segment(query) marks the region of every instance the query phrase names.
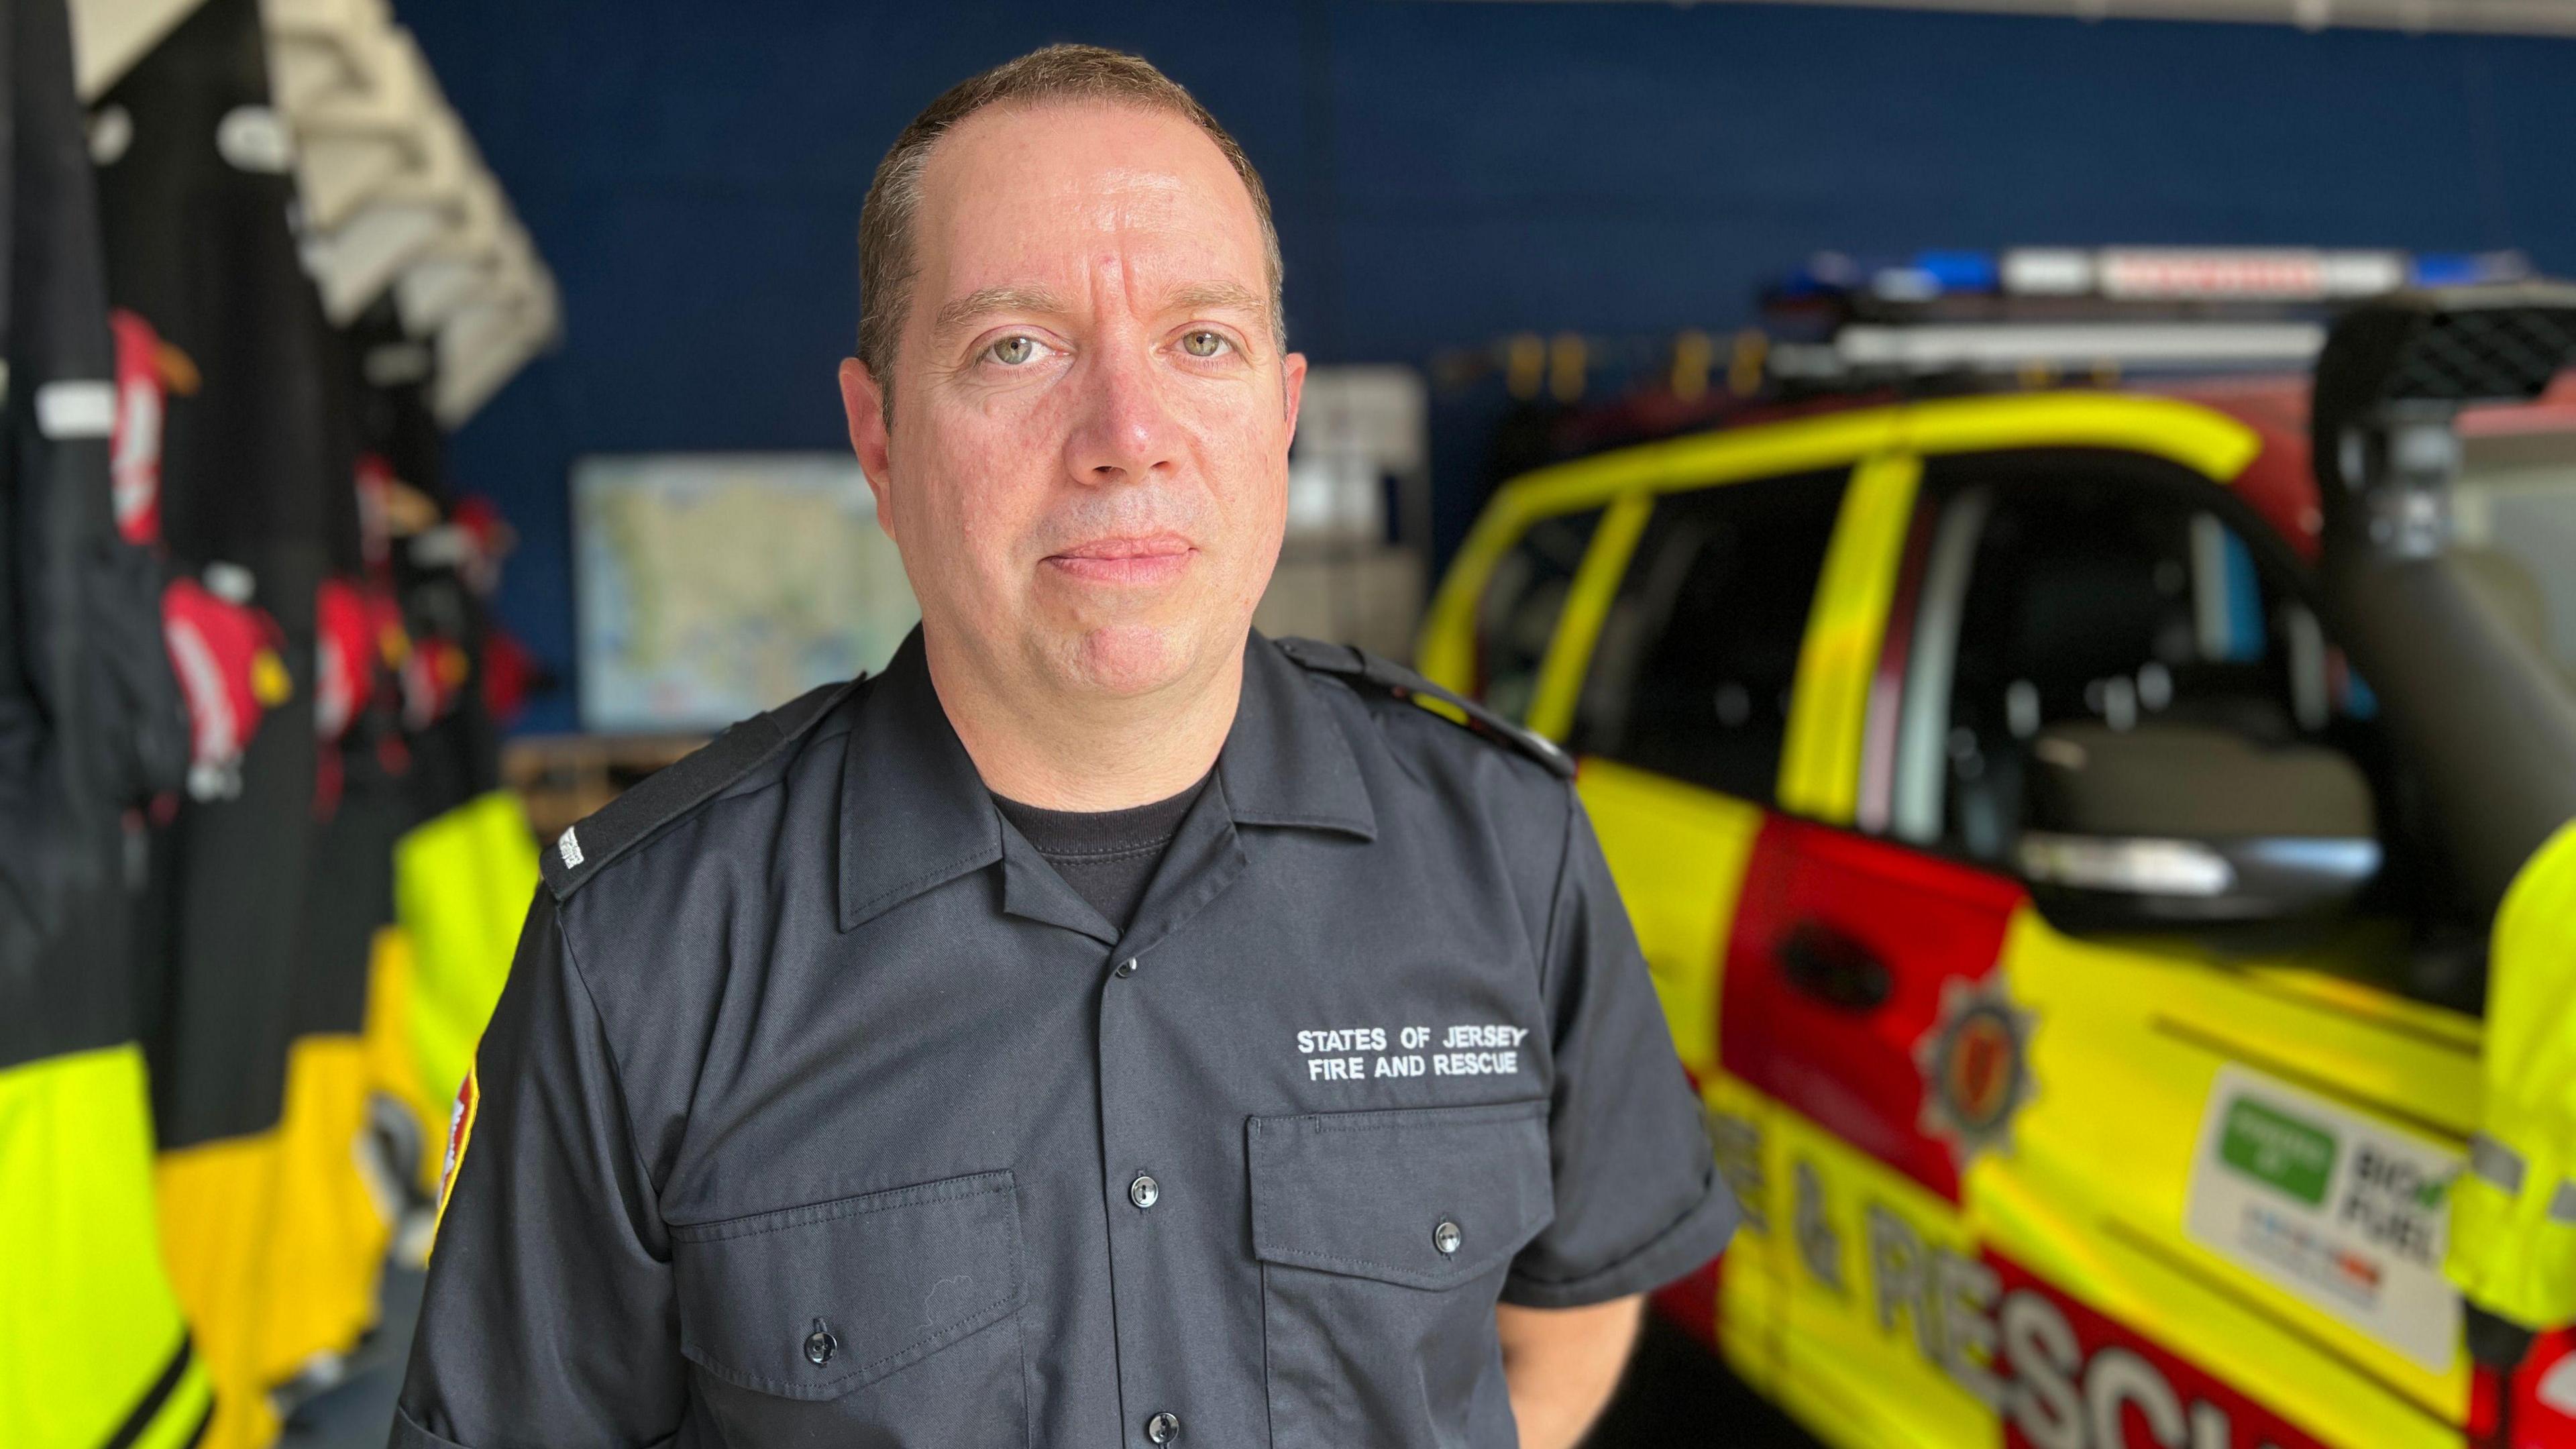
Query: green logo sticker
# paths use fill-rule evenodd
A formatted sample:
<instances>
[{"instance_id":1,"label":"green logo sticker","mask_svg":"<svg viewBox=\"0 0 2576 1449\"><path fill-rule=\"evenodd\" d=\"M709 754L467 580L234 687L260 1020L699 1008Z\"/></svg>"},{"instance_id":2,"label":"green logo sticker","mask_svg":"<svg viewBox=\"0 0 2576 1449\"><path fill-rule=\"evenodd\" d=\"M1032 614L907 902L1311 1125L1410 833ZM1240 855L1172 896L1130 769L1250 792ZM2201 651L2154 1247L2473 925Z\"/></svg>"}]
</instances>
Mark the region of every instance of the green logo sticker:
<instances>
[{"instance_id":1,"label":"green logo sticker","mask_svg":"<svg viewBox=\"0 0 2576 1449\"><path fill-rule=\"evenodd\" d=\"M2224 1124L2220 1155L2225 1164L2309 1205L2323 1205L2338 1149L2335 1137L2324 1129L2273 1109L2248 1097L2239 1097L2230 1104Z\"/></svg>"}]
</instances>

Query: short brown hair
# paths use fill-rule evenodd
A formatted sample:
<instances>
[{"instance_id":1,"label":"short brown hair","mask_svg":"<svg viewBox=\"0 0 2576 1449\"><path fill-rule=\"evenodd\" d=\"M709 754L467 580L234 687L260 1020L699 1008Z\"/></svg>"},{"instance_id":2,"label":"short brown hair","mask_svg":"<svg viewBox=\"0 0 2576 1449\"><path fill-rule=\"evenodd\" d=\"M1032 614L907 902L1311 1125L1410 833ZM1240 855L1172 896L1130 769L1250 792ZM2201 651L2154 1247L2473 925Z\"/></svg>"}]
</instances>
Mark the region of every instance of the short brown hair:
<instances>
[{"instance_id":1,"label":"short brown hair","mask_svg":"<svg viewBox=\"0 0 2576 1449\"><path fill-rule=\"evenodd\" d=\"M1139 56L1095 46L1059 44L1037 50L965 80L936 98L905 127L880 162L864 201L859 233L860 313L857 354L877 380L891 417L891 373L916 271L913 230L928 153L946 133L974 113L996 105L1076 101L1106 101L1166 112L1189 120L1213 141L1246 187L1264 237L1272 329L1284 347L1283 264L1268 197L1260 177L1238 143L1187 90Z\"/></svg>"}]
</instances>

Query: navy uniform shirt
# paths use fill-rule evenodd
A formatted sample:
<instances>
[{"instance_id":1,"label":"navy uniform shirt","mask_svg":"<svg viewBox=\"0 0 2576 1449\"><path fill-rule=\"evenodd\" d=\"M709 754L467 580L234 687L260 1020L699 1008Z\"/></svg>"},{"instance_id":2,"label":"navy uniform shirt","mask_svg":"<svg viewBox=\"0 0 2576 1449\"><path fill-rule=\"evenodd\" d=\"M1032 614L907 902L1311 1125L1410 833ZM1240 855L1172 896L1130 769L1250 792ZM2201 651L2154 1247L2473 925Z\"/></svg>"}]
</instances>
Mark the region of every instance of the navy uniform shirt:
<instances>
[{"instance_id":1,"label":"navy uniform shirt","mask_svg":"<svg viewBox=\"0 0 2576 1449\"><path fill-rule=\"evenodd\" d=\"M1355 664L1352 652L1250 639L1238 715L1219 758L1123 933L1072 890L996 810L933 692L916 633L881 676L846 692L758 762L621 840L617 804L561 841L482 1046L393 1445L786 1444L897 1446L1515 1446L1493 1305L1583 1306L1655 1287L1715 1255L1735 1218L1599 846L1562 770L1408 703L1381 661L1362 679L1300 666L1286 649Z\"/></svg>"}]
</instances>

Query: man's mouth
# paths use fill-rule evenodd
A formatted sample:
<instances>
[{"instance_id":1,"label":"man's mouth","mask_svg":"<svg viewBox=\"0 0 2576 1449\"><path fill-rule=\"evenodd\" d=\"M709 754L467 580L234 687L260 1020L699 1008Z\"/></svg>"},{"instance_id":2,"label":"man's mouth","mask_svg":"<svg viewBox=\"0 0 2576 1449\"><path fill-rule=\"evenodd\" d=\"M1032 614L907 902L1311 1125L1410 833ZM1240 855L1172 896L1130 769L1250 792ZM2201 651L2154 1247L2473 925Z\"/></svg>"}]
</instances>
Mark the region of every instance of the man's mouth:
<instances>
[{"instance_id":1,"label":"man's mouth","mask_svg":"<svg viewBox=\"0 0 2576 1449\"><path fill-rule=\"evenodd\" d=\"M1197 551L1187 540L1175 534L1160 534L1096 538L1046 556L1045 565L1084 582L1114 585L1139 585L1163 583L1181 574Z\"/></svg>"}]
</instances>

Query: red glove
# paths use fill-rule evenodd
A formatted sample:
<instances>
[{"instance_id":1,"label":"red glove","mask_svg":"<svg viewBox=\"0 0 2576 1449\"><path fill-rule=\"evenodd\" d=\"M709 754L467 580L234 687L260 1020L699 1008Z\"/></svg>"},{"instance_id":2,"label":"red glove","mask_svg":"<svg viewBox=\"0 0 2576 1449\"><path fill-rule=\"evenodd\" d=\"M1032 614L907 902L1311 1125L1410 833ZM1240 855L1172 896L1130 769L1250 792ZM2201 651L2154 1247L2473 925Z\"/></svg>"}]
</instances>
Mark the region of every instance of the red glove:
<instances>
[{"instance_id":1,"label":"red glove","mask_svg":"<svg viewBox=\"0 0 2576 1449\"><path fill-rule=\"evenodd\" d=\"M471 660L461 645L440 635L427 635L415 641L402 670L405 728L418 732L448 716L455 709L471 671Z\"/></svg>"},{"instance_id":2,"label":"red glove","mask_svg":"<svg viewBox=\"0 0 2576 1449\"><path fill-rule=\"evenodd\" d=\"M514 722L523 711L529 694L539 683L540 668L534 655L512 635L495 626L487 629L483 647L482 697L486 709L493 719L505 725Z\"/></svg>"},{"instance_id":3,"label":"red glove","mask_svg":"<svg viewBox=\"0 0 2576 1449\"><path fill-rule=\"evenodd\" d=\"M449 524L462 533L466 542L456 565L459 573L478 596L489 597L497 588L502 561L516 546L516 534L490 499L477 495L464 498L455 507Z\"/></svg>"},{"instance_id":4,"label":"red glove","mask_svg":"<svg viewBox=\"0 0 2576 1449\"><path fill-rule=\"evenodd\" d=\"M162 595L164 640L189 710L193 743L188 793L198 800L228 798L240 792L240 761L264 711L292 698L292 681L282 661L283 633L271 617L255 606L227 601L190 577L170 583Z\"/></svg>"},{"instance_id":5,"label":"red glove","mask_svg":"<svg viewBox=\"0 0 2576 1449\"><path fill-rule=\"evenodd\" d=\"M110 312L115 358L116 405L111 430L111 479L115 518L120 534L130 543L149 546L160 538L159 501L163 430L167 390L156 359L162 343L151 325L135 313L121 308Z\"/></svg>"},{"instance_id":6,"label":"red glove","mask_svg":"<svg viewBox=\"0 0 2576 1449\"><path fill-rule=\"evenodd\" d=\"M325 579L317 595L317 670L315 678L316 729L319 741L326 746L337 743L366 706L374 687L379 649L369 602L356 585L342 578Z\"/></svg>"}]
</instances>

